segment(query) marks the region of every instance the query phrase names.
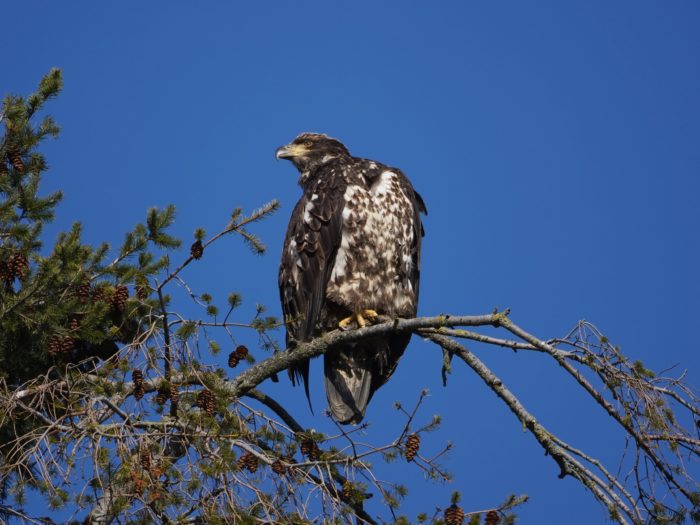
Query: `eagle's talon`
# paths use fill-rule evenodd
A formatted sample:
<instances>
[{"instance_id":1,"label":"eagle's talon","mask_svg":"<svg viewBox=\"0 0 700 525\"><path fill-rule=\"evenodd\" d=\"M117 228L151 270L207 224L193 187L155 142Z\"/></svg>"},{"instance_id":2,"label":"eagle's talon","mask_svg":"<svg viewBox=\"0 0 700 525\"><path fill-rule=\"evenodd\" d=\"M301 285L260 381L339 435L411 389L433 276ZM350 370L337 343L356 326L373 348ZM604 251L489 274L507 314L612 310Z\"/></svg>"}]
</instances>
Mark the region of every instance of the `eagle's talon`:
<instances>
[{"instance_id":1,"label":"eagle's talon","mask_svg":"<svg viewBox=\"0 0 700 525\"><path fill-rule=\"evenodd\" d=\"M362 312L363 316L369 320L372 321L376 320L379 316L378 312L374 310L370 309L367 309Z\"/></svg>"},{"instance_id":2,"label":"eagle's talon","mask_svg":"<svg viewBox=\"0 0 700 525\"><path fill-rule=\"evenodd\" d=\"M377 319L379 315L375 310L370 309L366 309L353 314L339 321L338 326L341 330L348 330L351 324L355 323L358 328L363 328Z\"/></svg>"},{"instance_id":3,"label":"eagle's talon","mask_svg":"<svg viewBox=\"0 0 700 525\"><path fill-rule=\"evenodd\" d=\"M342 330L347 330L349 329L349 325L355 320L355 316L351 314L351 316L345 318L340 321L339 320L338 327Z\"/></svg>"}]
</instances>

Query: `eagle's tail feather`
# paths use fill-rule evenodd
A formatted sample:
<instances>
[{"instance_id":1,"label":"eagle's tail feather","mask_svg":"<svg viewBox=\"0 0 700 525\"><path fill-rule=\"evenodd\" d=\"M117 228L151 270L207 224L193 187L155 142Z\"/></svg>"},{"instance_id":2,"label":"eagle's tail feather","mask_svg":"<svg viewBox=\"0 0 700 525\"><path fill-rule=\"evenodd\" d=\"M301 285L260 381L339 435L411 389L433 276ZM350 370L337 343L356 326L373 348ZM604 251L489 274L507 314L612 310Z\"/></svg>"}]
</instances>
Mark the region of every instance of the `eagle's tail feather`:
<instances>
[{"instance_id":1,"label":"eagle's tail feather","mask_svg":"<svg viewBox=\"0 0 700 525\"><path fill-rule=\"evenodd\" d=\"M372 395L372 370L363 363L362 352L355 348L346 348L325 355L324 363L326 391L329 408L335 420L342 424L358 423L363 419L367 405ZM360 357L359 361L354 357Z\"/></svg>"}]
</instances>

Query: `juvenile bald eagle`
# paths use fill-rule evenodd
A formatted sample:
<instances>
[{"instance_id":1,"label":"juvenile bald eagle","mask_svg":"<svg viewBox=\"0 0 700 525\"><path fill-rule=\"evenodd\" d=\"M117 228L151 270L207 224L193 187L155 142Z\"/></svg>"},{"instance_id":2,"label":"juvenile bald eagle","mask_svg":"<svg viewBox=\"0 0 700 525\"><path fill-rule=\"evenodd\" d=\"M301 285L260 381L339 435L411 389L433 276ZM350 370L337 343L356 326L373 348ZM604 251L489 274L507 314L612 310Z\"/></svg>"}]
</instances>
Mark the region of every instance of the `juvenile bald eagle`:
<instances>
[{"instance_id":1,"label":"juvenile bald eagle","mask_svg":"<svg viewBox=\"0 0 700 525\"><path fill-rule=\"evenodd\" d=\"M353 157L341 142L322 134L305 133L276 151L276 157L290 160L300 172L299 183L304 193L294 208L285 238L279 274L280 297L287 325L287 347L338 328L362 327L380 315L395 317L414 317L417 309L422 228L420 212L427 213L422 199L401 171L370 160ZM361 422L370 398L391 376L410 339L410 333L373 338L350 344L326 353L324 360L326 392L330 410L337 421L344 424ZM305 361L289 371L293 384L303 381L308 398L309 361Z\"/></svg>"}]
</instances>

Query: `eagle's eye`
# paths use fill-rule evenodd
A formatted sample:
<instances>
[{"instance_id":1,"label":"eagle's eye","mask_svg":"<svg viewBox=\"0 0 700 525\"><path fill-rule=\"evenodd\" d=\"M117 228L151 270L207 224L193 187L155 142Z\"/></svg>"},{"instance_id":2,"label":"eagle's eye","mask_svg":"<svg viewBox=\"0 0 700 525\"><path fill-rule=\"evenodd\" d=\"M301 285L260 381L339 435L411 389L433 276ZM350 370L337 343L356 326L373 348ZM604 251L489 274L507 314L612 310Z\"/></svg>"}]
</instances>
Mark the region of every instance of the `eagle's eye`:
<instances>
[{"instance_id":1,"label":"eagle's eye","mask_svg":"<svg viewBox=\"0 0 700 525\"><path fill-rule=\"evenodd\" d=\"M307 147L311 147L313 142L308 140L303 142L303 145Z\"/></svg>"}]
</instances>

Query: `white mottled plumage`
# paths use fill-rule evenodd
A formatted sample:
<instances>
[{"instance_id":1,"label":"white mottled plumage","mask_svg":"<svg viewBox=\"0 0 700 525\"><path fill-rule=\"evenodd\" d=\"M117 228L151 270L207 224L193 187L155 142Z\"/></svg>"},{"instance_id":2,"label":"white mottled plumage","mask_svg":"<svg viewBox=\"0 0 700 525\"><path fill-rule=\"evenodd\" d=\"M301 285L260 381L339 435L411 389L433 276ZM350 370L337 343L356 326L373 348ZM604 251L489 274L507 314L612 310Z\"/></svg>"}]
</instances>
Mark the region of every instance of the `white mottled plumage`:
<instances>
[{"instance_id":1,"label":"white mottled plumage","mask_svg":"<svg viewBox=\"0 0 700 525\"><path fill-rule=\"evenodd\" d=\"M278 150L277 157L290 159L299 170L303 194L292 215L285 240L279 277L280 293L287 326L288 346L337 328L340 320L370 310L392 317L413 317L417 311L421 239L423 235L420 213L426 211L422 200L402 172L373 161L352 157L341 143L324 135L302 134L290 144ZM370 397L391 375L409 340L411 335L392 335L347 345L325 355L324 364L329 409L341 424L361 421ZM292 368L292 380L302 379L308 392L308 361Z\"/></svg>"}]
</instances>

